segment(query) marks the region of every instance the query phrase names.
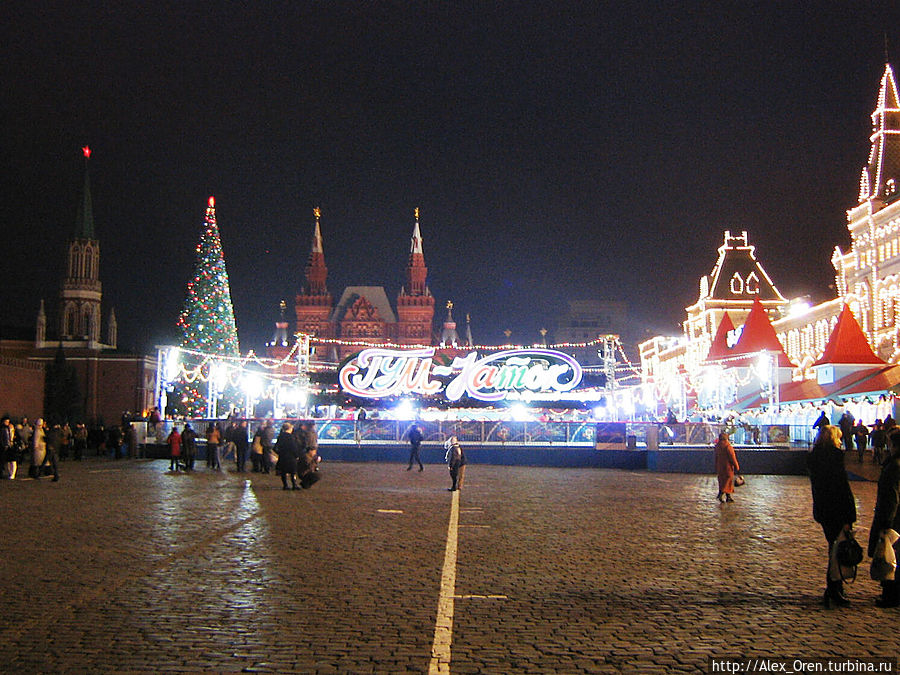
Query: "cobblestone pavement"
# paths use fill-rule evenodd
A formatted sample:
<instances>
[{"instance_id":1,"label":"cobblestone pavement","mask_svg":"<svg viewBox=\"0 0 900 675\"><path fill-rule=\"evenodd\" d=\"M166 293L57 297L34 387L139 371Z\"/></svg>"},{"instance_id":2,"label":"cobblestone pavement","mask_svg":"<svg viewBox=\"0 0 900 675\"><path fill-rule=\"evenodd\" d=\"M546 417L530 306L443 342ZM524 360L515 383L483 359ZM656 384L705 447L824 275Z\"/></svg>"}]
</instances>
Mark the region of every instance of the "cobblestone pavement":
<instances>
[{"instance_id":1,"label":"cobblestone pavement","mask_svg":"<svg viewBox=\"0 0 900 675\"><path fill-rule=\"evenodd\" d=\"M93 460L62 463L62 481L0 481L3 510L0 670L4 672L201 672L428 673L452 506L446 468L428 464L423 474L395 464L323 463L323 479L310 491L283 492L277 477L199 469L191 475L170 475L167 461ZM449 673L644 673L705 672L708 656L896 656L898 611L873 607L878 588L862 566L848 609L821 608L826 547L820 528L812 521L808 481L804 477L750 476L732 504L718 504L714 476L595 470L471 465L458 502L458 528ZM874 504L875 483L854 480L864 540Z\"/></svg>"}]
</instances>

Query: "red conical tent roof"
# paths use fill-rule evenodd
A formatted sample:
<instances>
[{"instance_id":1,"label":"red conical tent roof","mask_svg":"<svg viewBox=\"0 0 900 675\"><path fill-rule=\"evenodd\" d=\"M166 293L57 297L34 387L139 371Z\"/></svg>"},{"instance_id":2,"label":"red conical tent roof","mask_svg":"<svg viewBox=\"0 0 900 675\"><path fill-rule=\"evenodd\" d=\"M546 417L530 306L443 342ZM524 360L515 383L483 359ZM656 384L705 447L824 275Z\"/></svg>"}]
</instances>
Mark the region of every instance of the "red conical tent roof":
<instances>
[{"instance_id":1,"label":"red conical tent roof","mask_svg":"<svg viewBox=\"0 0 900 675\"><path fill-rule=\"evenodd\" d=\"M760 352L765 351L776 355L778 362L778 367L794 367L787 356L781 343L778 339L775 331L761 302L757 296L743 326L742 333L735 347L731 350L732 356L755 356Z\"/></svg>"},{"instance_id":2,"label":"red conical tent roof","mask_svg":"<svg viewBox=\"0 0 900 675\"><path fill-rule=\"evenodd\" d=\"M840 315L822 355L813 366L829 364L867 364L883 365L887 363L876 355L869 344L863 332L848 305L844 304Z\"/></svg>"},{"instance_id":3,"label":"red conical tent roof","mask_svg":"<svg viewBox=\"0 0 900 675\"><path fill-rule=\"evenodd\" d=\"M734 324L726 311L718 327L705 361L716 361L728 357L732 355L732 350L727 343L727 334L735 329Z\"/></svg>"}]
</instances>

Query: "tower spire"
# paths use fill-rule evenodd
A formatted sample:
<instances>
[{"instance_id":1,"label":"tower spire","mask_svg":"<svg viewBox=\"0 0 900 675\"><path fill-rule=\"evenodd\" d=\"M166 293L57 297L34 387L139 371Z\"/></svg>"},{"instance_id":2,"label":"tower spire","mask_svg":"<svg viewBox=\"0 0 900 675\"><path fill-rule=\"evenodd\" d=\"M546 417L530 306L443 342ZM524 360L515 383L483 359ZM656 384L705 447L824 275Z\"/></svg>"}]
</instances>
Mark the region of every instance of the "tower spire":
<instances>
[{"instance_id":1,"label":"tower spire","mask_svg":"<svg viewBox=\"0 0 900 675\"><path fill-rule=\"evenodd\" d=\"M427 268L425 264L419 221L419 209L417 206L414 210L414 222L405 282L399 292L397 302L398 321L397 336L398 341L403 344L415 344L430 343L432 339L432 324L434 317L434 299L427 285Z\"/></svg>"},{"instance_id":2,"label":"tower spire","mask_svg":"<svg viewBox=\"0 0 900 675\"><path fill-rule=\"evenodd\" d=\"M452 316L453 302L448 300L446 304L447 316L443 324L440 342L441 346L458 346L459 338L456 328L456 323Z\"/></svg>"},{"instance_id":3,"label":"tower spire","mask_svg":"<svg viewBox=\"0 0 900 675\"><path fill-rule=\"evenodd\" d=\"M326 285L327 273L324 257L324 252L320 227L321 210L317 206L313 210L315 225L311 249L305 270L305 281L303 295L327 295Z\"/></svg>"},{"instance_id":4,"label":"tower spire","mask_svg":"<svg viewBox=\"0 0 900 675\"><path fill-rule=\"evenodd\" d=\"M414 211L415 223L411 241L410 253L423 255L422 242L419 224L419 209L417 206Z\"/></svg>"},{"instance_id":5,"label":"tower spire","mask_svg":"<svg viewBox=\"0 0 900 675\"><path fill-rule=\"evenodd\" d=\"M101 337L101 311L102 287L99 276L100 247L95 235L93 217L88 165L91 152L89 146L83 146L82 151L85 161L83 194L77 210L75 231L68 244L68 254L66 260L66 275L62 282L60 292L59 335L62 340L69 341L76 340L98 345Z\"/></svg>"},{"instance_id":6,"label":"tower spire","mask_svg":"<svg viewBox=\"0 0 900 675\"><path fill-rule=\"evenodd\" d=\"M321 211L319 207L315 207L313 211L315 219L315 225L312 250L313 253L323 253L322 240L320 228L320 221Z\"/></svg>"},{"instance_id":7,"label":"tower spire","mask_svg":"<svg viewBox=\"0 0 900 675\"><path fill-rule=\"evenodd\" d=\"M860 203L871 198L882 199L898 194L900 177L900 100L894 75L890 64L886 62L880 85L876 108L871 116L873 128L870 138L871 146L867 164L862 171L859 199Z\"/></svg>"},{"instance_id":8,"label":"tower spire","mask_svg":"<svg viewBox=\"0 0 900 675\"><path fill-rule=\"evenodd\" d=\"M426 285L427 271L425 264L419 221L419 209L415 208L414 213L415 221L411 241L409 259L407 269L406 282L401 293L412 296L431 295Z\"/></svg>"},{"instance_id":9,"label":"tower spire","mask_svg":"<svg viewBox=\"0 0 900 675\"><path fill-rule=\"evenodd\" d=\"M91 151L87 145L82 148L85 168L84 173L84 182L82 199L77 212L76 222L75 237L82 239L95 239L89 173L89 162Z\"/></svg>"}]
</instances>

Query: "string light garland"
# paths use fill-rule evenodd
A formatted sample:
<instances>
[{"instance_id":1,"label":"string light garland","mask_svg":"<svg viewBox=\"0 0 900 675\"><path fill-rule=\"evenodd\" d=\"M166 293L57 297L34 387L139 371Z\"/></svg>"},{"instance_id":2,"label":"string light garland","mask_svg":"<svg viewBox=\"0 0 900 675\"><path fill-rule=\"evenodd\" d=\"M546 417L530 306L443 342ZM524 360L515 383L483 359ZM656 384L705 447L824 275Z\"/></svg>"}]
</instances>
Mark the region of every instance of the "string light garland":
<instances>
[{"instance_id":1,"label":"string light garland","mask_svg":"<svg viewBox=\"0 0 900 675\"><path fill-rule=\"evenodd\" d=\"M446 350L473 351L500 351L518 349L540 348L560 350L565 349L576 349L599 345L603 343L603 339L598 338L587 342L565 342L546 345L542 343L536 343L529 345L506 344L502 345L468 345L446 346ZM337 338L323 338L310 336L310 344L330 345L348 347L374 348L413 349L429 348L435 346L423 343L419 344L399 343L387 341L348 340Z\"/></svg>"}]
</instances>

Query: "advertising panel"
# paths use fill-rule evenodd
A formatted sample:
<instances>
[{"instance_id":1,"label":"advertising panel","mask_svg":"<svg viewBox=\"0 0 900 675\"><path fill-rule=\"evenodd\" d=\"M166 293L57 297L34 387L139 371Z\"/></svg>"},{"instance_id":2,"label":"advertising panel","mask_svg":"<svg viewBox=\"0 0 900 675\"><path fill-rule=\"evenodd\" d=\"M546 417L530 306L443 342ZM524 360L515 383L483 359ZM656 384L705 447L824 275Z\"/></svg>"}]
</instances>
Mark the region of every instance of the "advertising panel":
<instances>
[{"instance_id":1,"label":"advertising panel","mask_svg":"<svg viewBox=\"0 0 900 675\"><path fill-rule=\"evenodd\" d=\"M363 350L341 368L338 377L342 391L353 396L376 399L391 396L420 395L431 396L441 394L449 401L457 401L465 397L487 402L516 400L529 401L551 401L566 400L566 395L578 386L584 374L579 363L569 355L555 350L535 348L510 349L492 353L481 357L474 351L445 362L436 361L434 347L416 349L372 348Z\"/></svg>"}]
</instances>

